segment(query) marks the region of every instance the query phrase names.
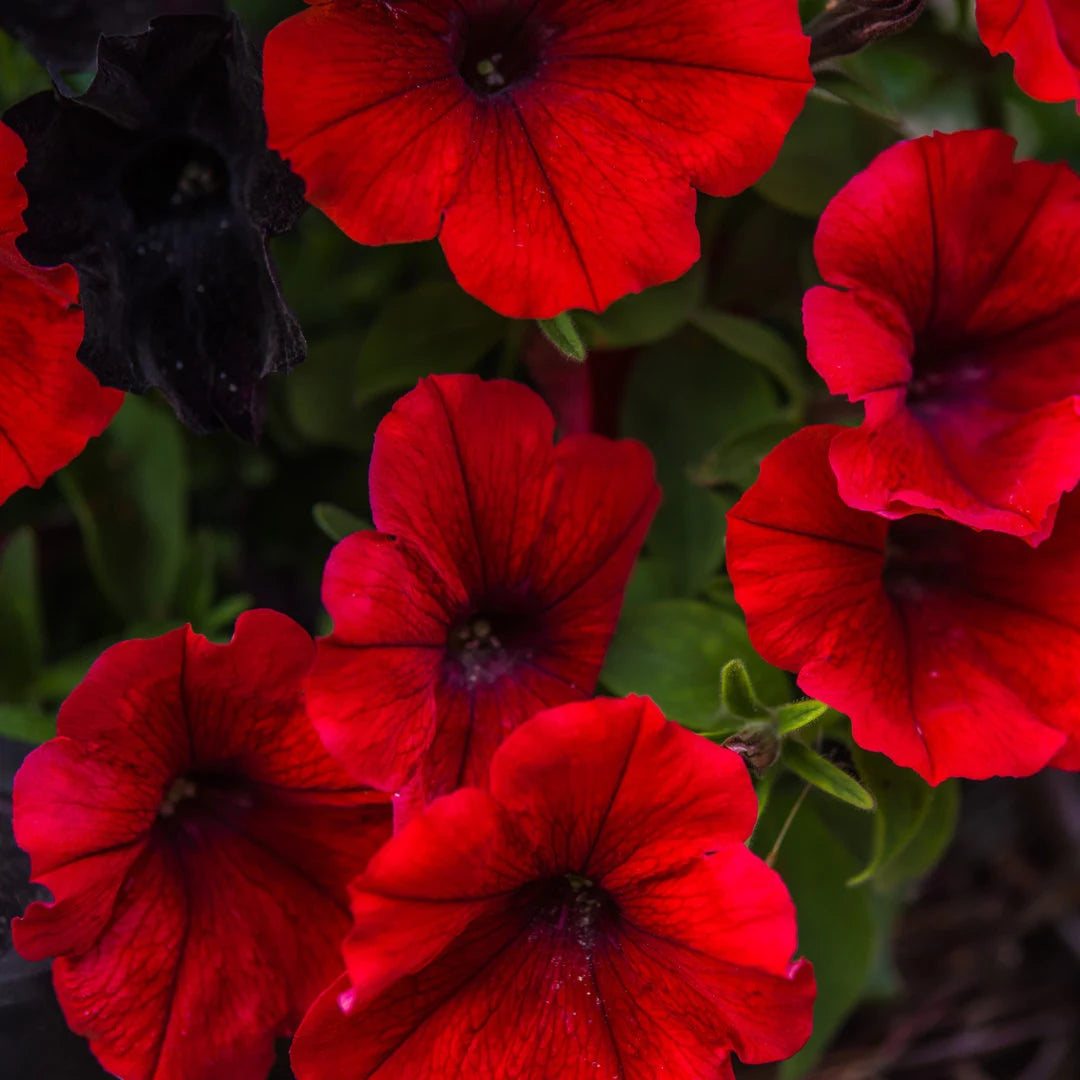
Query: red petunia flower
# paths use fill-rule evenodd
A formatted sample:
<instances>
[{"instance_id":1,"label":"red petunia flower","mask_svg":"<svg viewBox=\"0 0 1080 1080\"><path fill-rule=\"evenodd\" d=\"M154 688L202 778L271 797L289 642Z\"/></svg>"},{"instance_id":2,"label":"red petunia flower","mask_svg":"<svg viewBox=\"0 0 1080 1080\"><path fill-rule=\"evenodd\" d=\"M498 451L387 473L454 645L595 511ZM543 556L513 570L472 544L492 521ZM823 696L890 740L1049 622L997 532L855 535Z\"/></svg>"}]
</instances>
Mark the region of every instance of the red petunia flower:
<instances>
[{"instance_id":1,"label":"red petunia flower","mask_svg":"<svg viewBox=\"0 0 1080 1080\"><path fill-rule=\"evenodd\" d=\"M978 28L983 41L994 55L1006 52L1015 58L1015 80L1025 92L1036 99L1053 102L1080 100L1080 9L1075 0L977 0L976 9Z\"/></svg>"},{"instance_id":2,"label":"red petunia flower","mask_svg":"<svg viewBox=\"0 0 1080 1080\"><path fill-rule=\"evenodd\" d=\"M492 755L507 733L544 707L586 697L593 691L619 612L626 583L660 497L651 456L641 444L582 434L553 443L554 418L538 396L517 382L483 382L474 376L429 377L397 403L377 430L369 485L376 532L348 536L331 553L323 581L323 602L334 620L334 633L321 641L307 689L307 710L325 744L360 781L394 793L411 783L411 795L422 803L464 784L483 785Z\"/></svg>"},{"instance_id":3,"label":"red petunia flower","mask_svg":"<svg viewBox=\"0 0 1080 1080\"><path fill-rule=\"evenodd\" d=\"M769 168L812 83L796 0L628 0L619 4L583 0L307 0L313 6L272 30L265 47L265 100L271 143L306 180L308 197L358 242L377 244L439 238L460 285L496 310L514 317L549 317L570 308L602 309L620 296L681 276L699 256L694 187L714 195L734 196Z\"/></svg>"},{"instance_id":4,"label":"red petunia flower","mask_svg":"<svg viewBox=\"0 0 1080 1080\"><path fill-rule=\"evenodd\" d=\"M545 712L513 733L493 757L489 792L466 788L440 799L393 838L352 886L354 928L345 945L348 973L324 992L303 1022L293 1045L292 1062L299 1080L454 1080L461 1076L481 1080L653 1080L664 1071L680 1080L731 1079L730 1051L746 1062L768 1062L794 1054L810 1035L814 982L808 962L790 963L796 944L795 908L778 876L743 846L755 823L757 804L745 767L739 757L667 721L649 700L597 699Z\"/></svg>"},{"instance_id":5,"label":"red petunia flower","mask_svg":"<svg viewBox=\"0 0 1080 1080\"><path fill-rule=\"evenodd\" d=\"M815 248L822 275L836 288L817 287L807 295L804 310L810 360L832 391L865 403L865 422L832 440L830 458L845 503L891 517L926 511L973 527L1011 533L1037 543L1050 533L1059 497L1080 480L1080 277L1075 273L1074 253L1080 242L1080 179L1066 167L1013 161L1014 140L994 130L927 137L890 148L840 193L822 217Z\"/></svg>"},{"instance_id":6,"label":"red petunia flower","mask_svg":"<svg viewBox=\"0 0 1080 1080\"><path fill-rule=\"evenodd\" d=\"M312 640L293 621L273 611L242 614L232 643L219 647L185 627L155 639L127 641L107 650L59 711L58 736L31 754L17 775L13 800L16 841L30 854L34 877L54 893L53 904L33 903L13 926L16 949L29 959L57 956L52 972L59 1000L72 1030L86 1036L103 1068L128 1080L264 1080L273 1058L273 1037L292 1031L317 993L341 970L339 946L349 924L346 885L390 833L388 799L357 787L326 754L302 713L302 680L313 656Z\"/></svg>"},{"instance_id":7,"label":"red petunia flower","mask_svg":"<svg viewBox=\"0 0 1080 1080\"><path fill-rule=\"evenodd\" d=\"M768 662L797 673L801 689L850 715L855 741L919 772L931 784L953 777L1026 776L1048 764L1080 770L1080 502L1073 494L1063 499L1054 535L1036 549L1014 537L974 530L924 514L893 521L844 505L829 465L829 450L845 429L820 425L791 436L765 459L759 480L728 515L727 565L755 647Z\"/></svg>"},{"instance_id":8,"label":"red petunia flower","mask_svg":"<svg viewBox=\"0 0 1080 1080\"><path fill-rule=\"evenodd\" d=\"M88 439L101 433L122 403L123 393L101 387L96 378L75 359L83 334L83 316L77 305L78 284L74 270L69 266L43 271L31 266L17 251L14 240L25 230L21 215L28 201L15 175L26 161L24 145L11 129L0 123L0 377L4 387L0 399L0 504L23 486L37 487L81 452Z\"/></svg>"}]
</instances>

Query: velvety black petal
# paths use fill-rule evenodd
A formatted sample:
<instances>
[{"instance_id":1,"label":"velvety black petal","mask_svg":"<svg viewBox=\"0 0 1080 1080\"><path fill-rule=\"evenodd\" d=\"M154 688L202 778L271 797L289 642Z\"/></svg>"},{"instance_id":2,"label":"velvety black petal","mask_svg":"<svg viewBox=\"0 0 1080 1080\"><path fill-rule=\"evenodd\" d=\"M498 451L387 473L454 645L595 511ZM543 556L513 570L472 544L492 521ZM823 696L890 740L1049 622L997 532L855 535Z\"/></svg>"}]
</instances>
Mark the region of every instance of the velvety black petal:
<instances>
[{"instance_id":1,"label":"velvety black petal","mask_svg":"<svg viewBox=\"0 0 1080 1080\"><path fill-rule=\"evenodd\" d=\"M224 14L223 0L4 0L0 14L0 27L22 43L43 64L58 72L91 70L96 60L99 35L134 34L146 30L151 19L159 15L200 13L205 14Z\"/></svg>"},{"instance_id":2,"label":"velvety black petal","mask_svg":"<svg viewBox=\"0 0 1080 1080\"><path fill-rule=\"evenodd\" d=\"M4 118L27 144L28 163L18 175L30 196L19 250L38 266L71 262L78 272L87 330L78 357L104 384L135 392L160 388L185 423L201 432L224 426L242 437L255 438L260 427L262 382L270 373L287 371L305 357L303 334L280 294L266 239L293 226L304 208L303 184L266 145L258 58L235 17L166 16L141 35L102 38L97 75L87 92L77 99L46 91L14 106Z\"/></svg>"}]
</instances>

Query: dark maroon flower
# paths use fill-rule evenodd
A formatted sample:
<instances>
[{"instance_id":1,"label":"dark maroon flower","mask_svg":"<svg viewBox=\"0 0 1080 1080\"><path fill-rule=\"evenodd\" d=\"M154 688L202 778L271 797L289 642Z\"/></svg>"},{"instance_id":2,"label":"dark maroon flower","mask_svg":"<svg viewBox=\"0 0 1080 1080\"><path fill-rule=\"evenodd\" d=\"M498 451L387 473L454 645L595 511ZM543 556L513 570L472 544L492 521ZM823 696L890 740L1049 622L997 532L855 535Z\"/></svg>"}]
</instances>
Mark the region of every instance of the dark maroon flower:
<instances>
[{"instance_id":1,"label":"dark maroon flower","mask_svg":"<svg viewBox=\"0 0 1080 1080\"><path fill-rule=\"evenodd\" d=\"M279 291L266 239L293 226L303 209L302 184L266 145L257 57L235 17L160 17L146 34L102 40L97 75L87 92L76 99L45 91L11 108L5 118L27 145L28 163L19 175L30 197L19 249L39 267L69 262L77 269L86 326L79 359L106 385L136 392L159 387L185 423L199 432L223 426L244 438L256 437L261 423L262 383L269 373L286 371L304 358L304 337Z\"/></svg>"}]
</instances>

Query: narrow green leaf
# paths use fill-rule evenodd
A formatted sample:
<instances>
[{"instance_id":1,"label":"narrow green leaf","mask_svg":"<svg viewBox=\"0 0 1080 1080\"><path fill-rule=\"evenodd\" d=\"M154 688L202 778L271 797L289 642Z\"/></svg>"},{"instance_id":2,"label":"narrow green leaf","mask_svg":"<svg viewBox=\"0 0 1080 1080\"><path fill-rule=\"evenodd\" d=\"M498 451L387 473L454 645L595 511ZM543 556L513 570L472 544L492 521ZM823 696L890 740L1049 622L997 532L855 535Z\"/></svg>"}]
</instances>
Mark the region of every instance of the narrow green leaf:
<instances>
[{"instance_id":1,"label":"narrow green leaf","mask_svg":"<svg viewBox=\"0 0 1080 1080\"><path fill-rule=\"evenodd\" d=\"M828 799L812 791L795 815L774 863L796 906L800 953L813 963L817 986L813 1033L803 1050L780 1067L782 1080L796 1080L812 1067L862 995L877 951L878 930L868 890L847 888L846 880L859 869L859 861L841 835L821 813ZM795 777L775 771L765 775L775 777L752 841L753 850L762 856L771 849L803 786ZM835 802L837 810L861 821L866 816Z\"/></svg>"},{"instance_id":2,"label":"narrow green leaf","mask_svg":"<svg viewBox=\"0 0 1080 1080\"><path fill-rule=\"evenodd\" d=\"M717 711L717 672L732 658L742 659L766 702L787 695L787 676L766 664L752 651L741 616L695 600L665 600L633 606L624 612L611 645L601 677L602 684L618 695L636 693L651 696L668 717L696 730L712 731ZM741 723L734 721L731 728L736 731Z\"/></svg>"},{"instance_id":3,"label":"narrow green leaf","mask_svg":"<svg viewBox=\"0 0 1080 1080\"><path fill-rule=\"evenodd\" d=\"M780 706L776 711L776 719L779 733L783 736L789 735L817 721L824 715L828 708L824 703L811 699L807 699Z\"/></svg>"},{"instance_id":4,"label":"narrow green leaf","mask_svg":"<svg viewBox=\"0 0 1080 1080\"><path fill-rule=\"evenodd\" d=\"M693 316L694 324L713 339L739 356L756 364L771 375L783 388L794 405L800 407L807 395L807 383L803 365L794 350L776 331L756 321L710 309L702 309Z\"/></svg>"},{"instance_id":5,"label":"narrow green leaf","mask_svg":"<svg viewBox=\"0 0 1080 1080\"><path fill-rule=\"evenodd\" d=\"M586 346L570 314L565 312L552 319L537 320L537 325L546 338L564 355L572 359L583 362L587 356Z\"/></svg>"},{"instance_id":6,"label":"narrow green leaf","mask_svg":"<svg viewBox=\"0 0 1080 1080\"><path fill-rule=\"evenodd\" d=\"M383 306L358 348L354 403L363 404L391 390L410 389L420 377L430 374L470 371L505 335L508 325L506 320L466 293L455 282L432 282L394 297Z\"/></svg>"},{"instance_id":7,"label":"narrow green leaf","mask_svg":"<svg viewBox=\"0 0 1080 1080\"><path fill-rule=\"evenodd\" d=\"M874 795L876 806L872 855L869 864L848 883L856 885L875 877L882 869L899 856L920 830L932 800L932 788L913 771L893 765L884 755L868 752L854 746L852 752L860 777Z\"/></svg>"},{"instance_id":8,"label":"narrow green leaf","mask_svg":"<svg viewBox=\"0 0 1080 1080\"><path fill-rule=\"evenodd\" d=\"M374 528L370 522L335 504L327 502L319 502L312 507L312 516L319 529L335 543L356 532L367 531Z\"/></svg>"},{"instance_id":9,"label":"narrow green leaf","mask_svg":"<svg viewBox=\"0 0 1080 1080\"><path fill-rule=\"evenodd\" d=\"M55 719L32 705L16 705L0 704L0 736L35 745L39 745L56 735Z\"/></svg>"},{"instance_id":10,"label":"narrow green leaf","mask_svg":"<svg viewBox=\"0 0 1080 1080\"><path fill-rule=\"evenodd\" d=\"M959 811L960 789L957 781L947 781L932 790L931 799L918 830L898 854L878 871L874 880L876 886L882 889L890 889L925 876L940 860L947 850L955 832Z\"/></svg>"},{"instance_id":11,"label":"narrow green leaf","mask_svg":"<svg viewBox=\"0 0 1080 1080\"><path fill-rule=\"evenodd\" d=\"M21 689L31 681L40 667L44 651L44 637L35 535L29 527L23 527L13 533L0 554L0 693L8 697L20 696Z\"/></svg>"},{"instance_id":12,"label":"narrow green leaf","mask_svg":"<svg viewBox=\"0 0 1080 1080\"><path fill-rule=\"evenodd\" d=\"M734 716L748 720L766 717L768 712L757 699L749 674L741 660L735 659L725 664L721 672L720 683L720 699L723 709Z\"/></svg>"},{"instance_id":13,"label":"narrow green leaf","mask_svg":"<svg viewBox=\"0 0 1080 1080\"><path fill-rule=\"evenodd\" d=\"M782 761L797 776L828 794L859 809L869 811L874 809L874 800L871 794L854 778L801 742L793 739L785 741L782 752Z\"/></svg>"},{"instance_id":14,"label":"narrow green leaf","mask_svg":"<svg viewBox=\"0 0 1080 1080\"><path fill-rule=\"evenodd\" d=\"M80 526L88 561L103 594L127 621L165 619L172 608L187 542L187 468L179 427L171 415L142 398L131 394L101 439L93 440L81 456L58 475L62 490Z\"/></svg>"}]
</instances>

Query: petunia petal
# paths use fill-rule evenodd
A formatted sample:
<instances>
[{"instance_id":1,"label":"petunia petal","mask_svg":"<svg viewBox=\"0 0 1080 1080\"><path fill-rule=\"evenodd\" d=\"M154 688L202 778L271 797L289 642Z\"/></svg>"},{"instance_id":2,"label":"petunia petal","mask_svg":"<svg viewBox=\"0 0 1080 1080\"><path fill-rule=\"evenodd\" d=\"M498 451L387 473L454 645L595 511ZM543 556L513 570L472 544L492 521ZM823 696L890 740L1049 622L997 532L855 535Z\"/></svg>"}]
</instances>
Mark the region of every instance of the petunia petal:
<instances>
[{"instance_id":1,"label":"petunia petal","mask_svg":"<svg viewBox=\"0 0 1080 1080\"><path fill-rule=\"evenodd\" d=\"M976 13L980 37L994 55L1007 52L1015 58L1015 79L1022 89L1036 99L1055 102L1080 99L1080 12L1070 0L977 0Z\"/></svg>"}]
</instances>

